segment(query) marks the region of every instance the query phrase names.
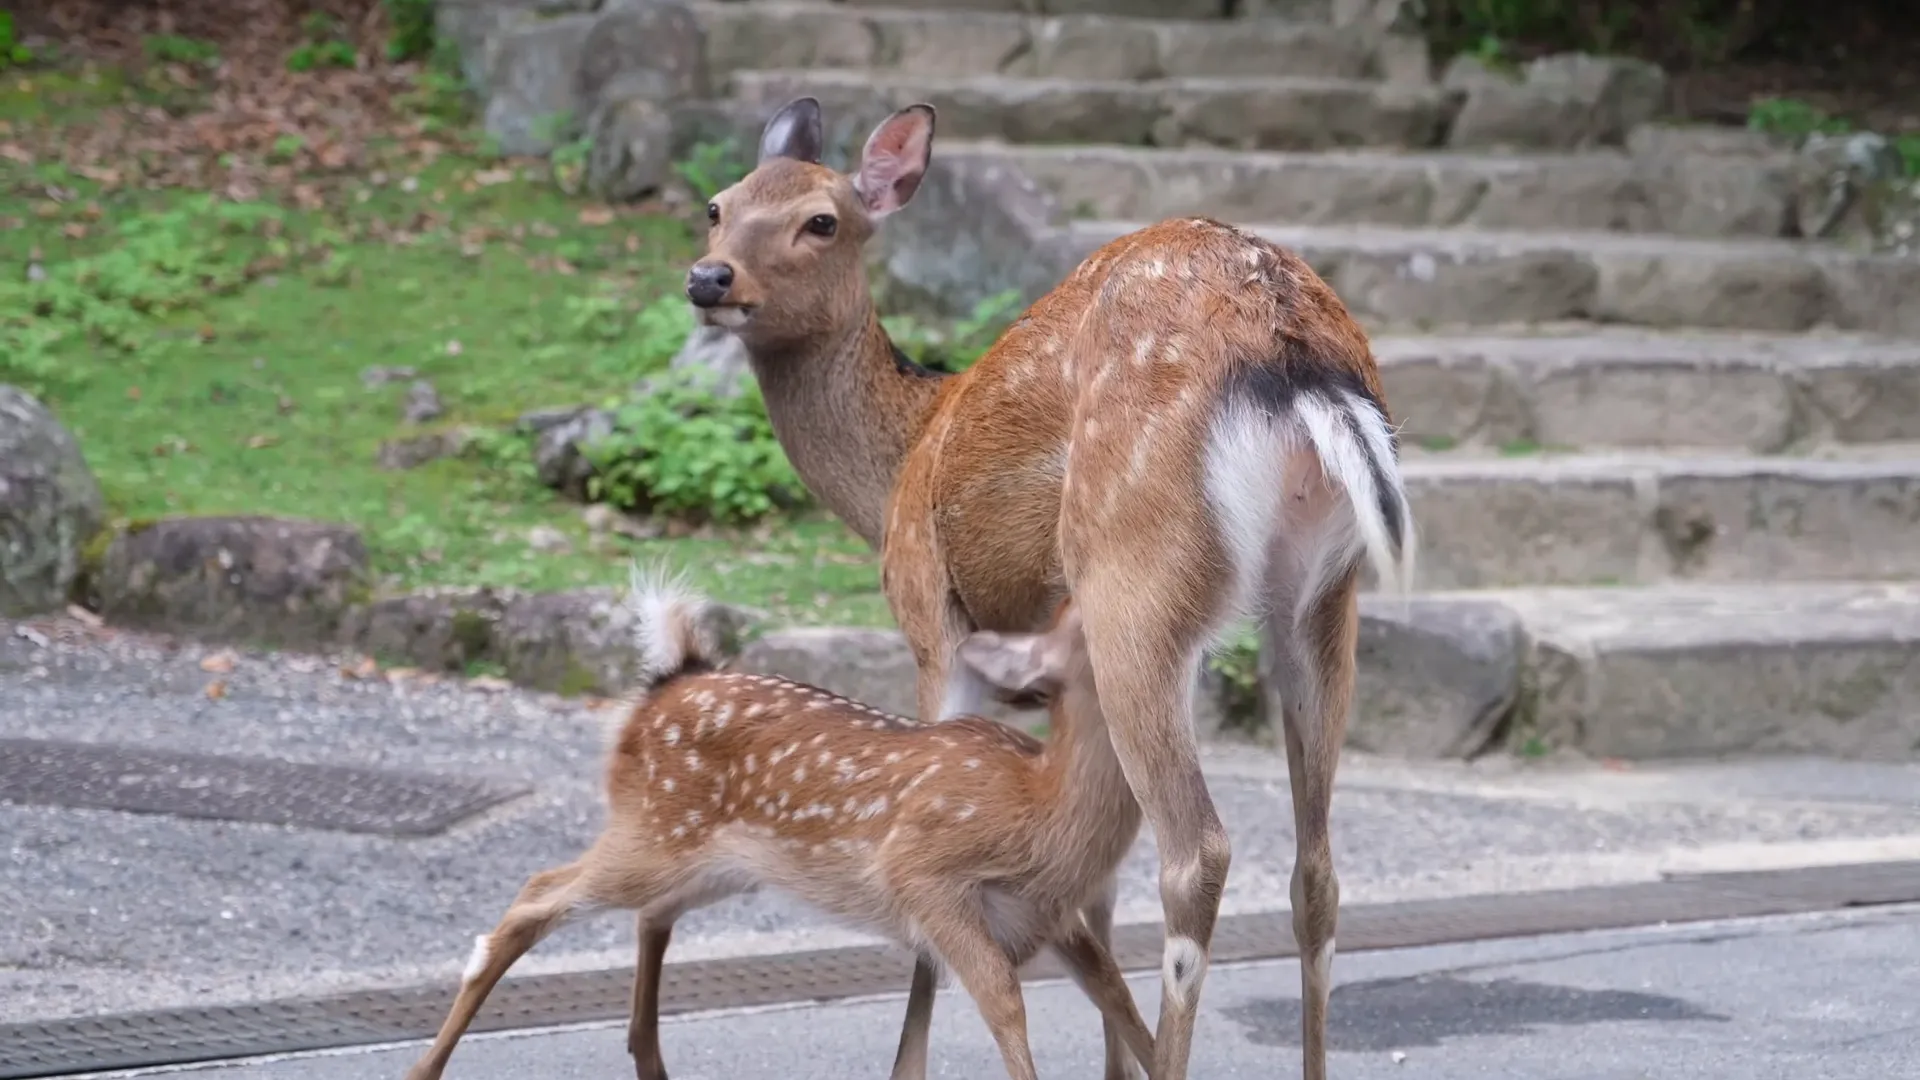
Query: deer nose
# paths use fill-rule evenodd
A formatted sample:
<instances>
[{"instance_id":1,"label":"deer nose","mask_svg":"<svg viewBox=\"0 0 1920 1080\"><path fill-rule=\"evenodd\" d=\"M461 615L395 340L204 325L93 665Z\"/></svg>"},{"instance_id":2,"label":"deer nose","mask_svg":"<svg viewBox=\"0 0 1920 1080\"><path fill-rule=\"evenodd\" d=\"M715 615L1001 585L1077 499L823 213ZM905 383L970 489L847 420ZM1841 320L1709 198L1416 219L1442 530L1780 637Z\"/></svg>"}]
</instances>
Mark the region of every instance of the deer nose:
<instances>
[{"instance_id":1,"label":"deer nose","mask_svg":"<svg viewBox=\"0 0 1920 1080\"><path fill-rule=\"evenodd\" d=\"M734 279L734 270L729 264L701 262L694 265L687 275L686 293L691 303L700 308L711 308L717 306L725 299Z\"/></svg>"}]
</instances>

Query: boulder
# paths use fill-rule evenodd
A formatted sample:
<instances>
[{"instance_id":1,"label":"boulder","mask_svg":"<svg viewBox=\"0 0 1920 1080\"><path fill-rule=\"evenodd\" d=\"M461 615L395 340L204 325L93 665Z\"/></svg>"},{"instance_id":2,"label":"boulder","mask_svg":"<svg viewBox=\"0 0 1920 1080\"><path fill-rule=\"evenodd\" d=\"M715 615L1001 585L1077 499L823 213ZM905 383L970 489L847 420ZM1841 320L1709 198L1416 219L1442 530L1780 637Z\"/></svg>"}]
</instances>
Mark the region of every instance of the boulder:
<instances>
[{"instance_id":1,"label":"boulder","mask_svg":"<svg viewBox=\"0 0 1920 1080\"><path fill-rule=\"evenodd\" d=\"M383 440L377 451L376 460L380 468L392 470L412 469L441 458L461 456L474 444L476 432L464 426L422 434Z\"/></svg>"},{"instance_id":2,"label":"boulder","mask_svg":"<svg viewBox=\"0 0 1920 1080\"><path fill-rule=\"evenodd\" d=\"M893 216L868 246L868 256L879 271L876 281L884 310L947 318L966 317L979 302L1008 287L1018 288L1029 303L1057 284L1078 261L1066 240L1066 216L1059 203L1019 170L984 159L968 157L943 159L936 153L909 211Z\"/></svg>"},{"instance_id":3,"label":"boulder","mask_svg":"<svg viewBox=\"0 0 1920 1080\"><path fill-rule=\"evenodd\" d=\"M641 98L661 103L711 95L704 29L687 5L667 0L607 0L585 38L578 61L576 91L584 102L600 103Z\"/></svg>"},{"instance_id":4,"label":"boulder","mask_svg":"<svg viewBox=\"0 0 1920 1080\"><path fill-rule=\"evenodd\" d=\"M634 615L623 594L611 589L586 589L560 593L523 595L508 600L492 630L493 659L503 665L510 679L524 685L566 694L620 694L633 686L639 657L633 641ZM749 612L712 602L705 613L725 655L734 655L751 620Z\"/></svg>"},{"instance_id":5,"label":"boulder","mask_svg":"<svg viewBox=\"0 0 1920 1080\"><path fill-rule=\"evenodd\" d=\"M494 629L513 594L485 588L473 589L430 589L402 595L377 598L352 610L341 622L340 643L347 647L390 663L398 662L432 671L456 672L495 655Z\"/></svg>"},{"instance_id":6,"label":"boulder","mask_svg":"<svg viewBox=\"0 0 1920 1080\"><path fill-rule=\"evenodd\" d=\"M537 475L542 483L574 499L587 499L587 481L597 472L582 449L611 435L615 429L615 415L607 410L582 406L564 418L547 424L535 436L534 459Z\"/></svg>"},{"instance_id":7,"label":"boulder","mask_svg":"<svg viewBox=\"0 0 1920 1080\"><path fill-rule=\"evenodd\" d=\"M347 525L268 517L177 517L133 524L114 533L97 567L90 568L89 598L107 622L208 640L240 641L268 647L321 648L335 644L348 611L366 600L370 589L367 549L357 529Z\"/></svg>"},{"instance_id":8,"label":"boulder","mask_svg":"<svg viewBox=\"0 0 1920 1080\"><path fill-rule=\"evenodd\" d=\"M1410 758L1453 758L1470 756L1484 750L1517 701L1528 640L1519 615L1497 602L1423 597L1405 605L1384 596L1364 596L1358 650L1356 695L1349 728L1348 744L1373 753Z\"/></svg>"},{"instance_id":9,"label":"boulder","mask_svg":"<svg viewBox=\"0 0 1920 1080\"><path fill-rule=\"evenodd\" d=\"M75 439L35 397L13 386L0 385L0 617L36 614L63 607L81 570L82 552L105 522L102 494Z\"/></svg>"},{"instance_id":10,"label":"boulder","mask_svg":"<svg viewBox=\"0 0 1920 1080\"><path fill-rule=\"evenodd\" d=\"M436 0L435 7L435 36L452 44L460 61L463 75L470 87L484 97L489 93L490 65L504 31L539 19L591 12L602 0Z\"/></svg>"},{"instance_id":11,"label":"boulder","mask_svg":"<svg viewBox=\"0 0 1920 1080\"><path fill-rule=\"evenodd\" d=\"M726 397L739 396L752 376L748 354L744 344L737 335L720 327L702 326L692 331L685 343L669 364L670 370L706 373L704 379L716 395Z\"/></svg>"},{"instance_id":12,"label":"boulder","mask_svg":"<svg viewBox=\"0 0 1920 1080\"><path fill-rule=\"evenodd\" d=\"M1802 237L1835 239L1861 249L1885 252L1909 253L1914 249L1916 227L1920 227L1920 180L1907 177L1899 151L1884 137L1868 131L1841 135L1810 135L1799 147L1791 170L1793 230Z\"/></svg>"},{"instance_id":13,"label":"boulder","mask_svg":"<svg viewBox=\"0 0 1920 1080\"><path fill-rule=\"evenodd\" d=\"M1477 58L1462 55L1450 63L1442 79L1444 87L1464 94L1464 102L1454 121L1447 144L1455 148L1489 148L1570 149L1623 143L1629 131L1655 117L1665 107L1667 78L1657 66L1633 59L1570 53L1536 59L1517 75L1493 70Z\"/></svg>"},{"instance_id":14,"label":"boulder","mask_svg":"<svg viewBox=\"0 0 1920 1080\"><path fill-rule=\"evenodd\" d=\"M747 644L734 666L737 670L779 676L814 686L896 715L917 716L916 668L904 635L892 630L840 627L797 627L770 632ZM1017 717L1022 724L1037 721L1040 715L1030 709L1017 711L990 700L983 714L1002 721Z\"/></svg>"},{"instance_id":15,"label":"boulder","mask_svg":"<svg viewBox=\"0 0 1920 1080\"><path fill-rule=\"evenodd\" d=\"M598 197L609 202L631 201L659 191L672 177L673 122L670 111L658 103L639 97L606 104L596 111L589 133L592 144L585 176L587 187Z\"/></svg>"},{"instance_id":16,"label":"boulder","mask_svg":"<svg viewBox=\"0 0 1920 1080\"><path fill-rule=\"evenodd\" d=\"M444 414L444 407L437 389L430 381L416 380L410 384L403 401L402 412L403 423L420 424L430 422Z\"/></svg>"},{"instance_id":17,"label":"boulder","mask_svg":"<svg viewBox=\"0 0 1920 1080\"><path fill-rule=\"evenodd\" d=\"M597 19L590 15L571 15L509 25L498 31L489 48L485 84L488 94L483 113L484 130L496 140L502 153L513 155L539 155L547 153L579 134L584 112L578 89L578 72L587 39Z\"/></svg>"}]
</instances>

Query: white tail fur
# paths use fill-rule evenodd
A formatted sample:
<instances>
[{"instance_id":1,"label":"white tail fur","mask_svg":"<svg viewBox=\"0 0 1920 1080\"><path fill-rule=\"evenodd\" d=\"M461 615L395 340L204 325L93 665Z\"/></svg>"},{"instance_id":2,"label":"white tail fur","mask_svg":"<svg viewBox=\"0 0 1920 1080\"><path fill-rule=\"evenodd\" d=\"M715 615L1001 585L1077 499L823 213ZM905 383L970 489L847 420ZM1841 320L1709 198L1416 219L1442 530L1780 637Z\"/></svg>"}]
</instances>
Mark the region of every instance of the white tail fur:
<instances>
[{"instance_id":1,"label":"white tail fur","mask_svg":"<svg viewBox=\"0 0 1920 1080\"><path fill-rule=\"evenodd\" d=\"M633 617L633 640L639 659L636 677L638 691L650 694L662 684L682 673L719 668L724 662L720 643L705 618L709 601L694 589L682 574L669 572L663 564L644 571L636 562L630 569L627 605Z\"/></svg>"}]
</instances>

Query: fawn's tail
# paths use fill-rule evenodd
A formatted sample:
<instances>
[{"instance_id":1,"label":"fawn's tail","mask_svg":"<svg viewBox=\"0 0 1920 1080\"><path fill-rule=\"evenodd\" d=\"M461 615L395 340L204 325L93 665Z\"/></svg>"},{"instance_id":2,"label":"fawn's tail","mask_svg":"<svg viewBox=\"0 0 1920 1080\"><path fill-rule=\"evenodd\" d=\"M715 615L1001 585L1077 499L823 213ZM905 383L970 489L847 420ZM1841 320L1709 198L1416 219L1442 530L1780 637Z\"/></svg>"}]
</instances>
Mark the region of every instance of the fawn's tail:
<instances>
[{"instance_id":1,"label":"fawn's tail","mask_svg":"<svg viewBox=\"0 0 1920 1080\"><path fill-rule=\"evenodd\" d=\"M661 567L647 572L636 565L631 568L627 604L633 616L633 640L639 656L636 691L648 695L675 678L718 669L726 660L720 635L709 615L709 601L685 582L684 578L669 574Z\"/></svg>"}]
</instances>

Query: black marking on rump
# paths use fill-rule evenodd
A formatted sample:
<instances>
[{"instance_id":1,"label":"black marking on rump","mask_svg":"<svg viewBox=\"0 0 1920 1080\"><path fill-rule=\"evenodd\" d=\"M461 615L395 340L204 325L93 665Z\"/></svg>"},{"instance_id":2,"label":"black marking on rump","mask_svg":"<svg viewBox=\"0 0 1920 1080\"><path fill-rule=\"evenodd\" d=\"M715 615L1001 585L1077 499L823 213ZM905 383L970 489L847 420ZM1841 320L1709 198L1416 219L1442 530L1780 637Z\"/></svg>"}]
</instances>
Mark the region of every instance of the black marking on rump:
<instances>
[{"instance_id":1,"label":"black marking on rump","mask_svg":"<svg viewBox=\"0 0 1920 1080\"><path fill-rule=\"evenodd\" d=\"M1387 463L1379 460L1361 430L1360 417L1350 403L1358 400L1374 410L1385 425L1386 409L1356 372L1327 363L1297 340L1285 341L1280 355L1271 361L1237 366L1229 375L1225 387L1224 399L1253 404L1275 420L1292 415L1302 394L1314 394L1333 407L1359 445L1373 479L1378 507L1397 553L1401 547L1406 511L1388 474ZM1386 424L1390 446L1397 462L1398 438L1392 426Z\"/></svg>"}]
</instances>

